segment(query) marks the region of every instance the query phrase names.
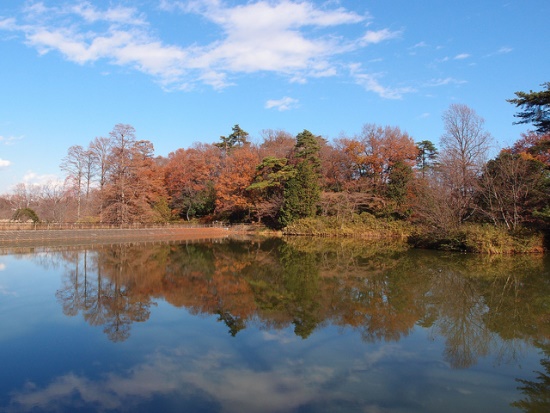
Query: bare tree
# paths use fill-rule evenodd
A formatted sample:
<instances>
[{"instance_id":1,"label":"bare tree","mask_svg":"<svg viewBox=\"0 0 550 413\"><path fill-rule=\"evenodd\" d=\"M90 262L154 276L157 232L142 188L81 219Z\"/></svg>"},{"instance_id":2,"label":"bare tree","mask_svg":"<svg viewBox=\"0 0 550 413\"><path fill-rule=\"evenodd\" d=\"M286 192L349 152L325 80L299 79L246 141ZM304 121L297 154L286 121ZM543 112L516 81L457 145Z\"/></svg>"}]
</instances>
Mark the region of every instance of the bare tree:
<instances>
[{"instance_id":1,"label":"bare tree","mask_svg":"<svg viewBox=\"0 0 550 413\"><path fill-rule=\"evenodd\" d=\"M70 217L74 211L74 204L72 205L72 199L68 194L67 189L62 184L55 182L49 182L41 186L41 189L39 205L37 211L42 220L49 222L66 222L70 218L74 219L74 215Z\"/></svg>"},{"instance_id":2,"label":"bare tree","mask_svg":"<svg viewBox=\"0 0 550 413\"><path fill-rule=\"evenodd\" d=\"M126 189L131 162L132 149L136 141L135 130L131 125L123 124L116 124L110 134L111 148L108 160L109 164L109 170L107 175L109 182L111 198L111 208L116 210L115 217L111 216L114 221L120 223L127 223L129 220L129 208Z\"/></svg>"},{"instance_id":3,"label":"bare tree","mask_svg":"<svg viewBox=\"0 0 550 413\"><path fill-rule=\"evenodd\" d=\"M109 156L111 148L111 139L104 137L96 137L90 144L88 150L90 153L94 166L95 176L98 178L100 203L99 208L99 215L101 218L104 205L103 204L104 189L106 182L109 169Z\"/></svg>"},{"instance_id":4,"label":"bare tree","mask_svg":"<svg viewBox=\"0 0 550 413\"><path fill-rule=\"evenodd\" d=\"M82 190L85 172L85 164L86 152L81 145L74 145L69 147L67 155L63 159L60 168L67 173L66 181L69 183L77 201L77 220L80 220L81 210Z\"/></svg>"},{"instance_id":5,"label":"bare tree","mask_svg":"<svg viewBox=\"0 0 550 413\"><path fill-rule=\"evenodd\" d=\"M97 175L100 189L102 189L105 184L109 165L108 160L111 145L111 141L105 137L97 137L89 144L89 151L95 164L95 168L97 169Z\"/></svg>"},{"instance_id":6,"label":"bare tree","mask_svg":"<svg viewBox=\"0 0 550 413\"><path fill-rule=\"evenodd\" d=\"M537 209L538 202L546 197L543 184L546 173L543 163L529 157L502 151L497 158L487 163L479 182L480 188L478 196L483 214L496 225L503 223L508 230L515 230L525 221L532 219L532 211Z\"/></svg>"},{"instance_id":7,"label":"bare tree","mask_svg":"<svg viewBox=\"0 0 550 413\"><path fill-rule=\"evenodd\" d=\"M475 210L474 199L477 179L486 160L492 140L491 135L484 130L484 119L477 115L474 110L465 105L459 104L453 104L444 113L442 117L444 124L445 133L441 136L440 141L441 152L439 172L450 193L450 206L453 210L456 224L460 224L469 219Z\"/></svg>"},{"instance_id":8,"label":"bare tree","mask_svg":"<svg viewBox=\"0 0 550 413\"><path fill-rule=\"evenodd\" d=\"M24 208L35 208L38 202L39 198L39 189L37 185L32 185L24 183L18 183L14 188L10 197L11 206L12 210Z\"/></svg>"}]
</instances>

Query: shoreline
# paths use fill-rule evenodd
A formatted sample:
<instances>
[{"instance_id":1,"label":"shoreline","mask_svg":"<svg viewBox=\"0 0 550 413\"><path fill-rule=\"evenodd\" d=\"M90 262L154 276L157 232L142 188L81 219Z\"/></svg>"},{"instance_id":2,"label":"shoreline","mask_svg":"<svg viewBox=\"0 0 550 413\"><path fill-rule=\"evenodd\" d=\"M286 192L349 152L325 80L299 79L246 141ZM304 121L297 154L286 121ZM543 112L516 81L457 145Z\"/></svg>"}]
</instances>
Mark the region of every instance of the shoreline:
<instances>
[{"instance_id":1,"label":"shoreline","mask_svg":"<svg viewBox=\"0 0 550 413\"><path fill-rule=\"evenodd\" d=\"M0 230L0 247L10 247L45 246L56 245L54 246L81 244L91 244L117 242L164 241L176 241L216 239L226 238L236 232L226 228L213 227L215 228L171 228L111 229L80 229L58 230L53 229L45 230Z\"/></svg>"}]
</instances>

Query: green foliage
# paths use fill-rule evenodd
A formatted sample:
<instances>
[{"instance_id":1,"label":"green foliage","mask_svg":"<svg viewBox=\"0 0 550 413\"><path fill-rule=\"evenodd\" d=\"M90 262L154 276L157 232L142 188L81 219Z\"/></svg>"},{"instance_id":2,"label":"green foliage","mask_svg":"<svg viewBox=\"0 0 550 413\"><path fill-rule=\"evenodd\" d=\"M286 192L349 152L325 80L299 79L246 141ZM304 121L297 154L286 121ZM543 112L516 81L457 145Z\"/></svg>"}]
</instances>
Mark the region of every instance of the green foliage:
<instances>
[{"instance_id":1,"label":"green foliage","mask_svg":"<svg viewBox=\"0 0 550 413\"><path fill-rule=\"evenodd\" d=\"M392 168L389 174L389 181L387 185L387 194L388 198L396 202L398 207L402 206L405 201L409 183L413 178L412 168L403 162L399 161Z\"/></svg>"},{"instance_id":2,"label":"green foliage","mask_svg":"<svg viewBox=\"0 0 550 413\"><path fill-rule=\"evenodd\" d=\"M168 222L173 221L174 217L168 203L167 198L163 197L153 204L154 218L154 222Z\"/></svg>"},{"instance_id":3,"label":"green foliage","mask_svg":"<svg viewBox=\"0 0 550 413\"><path fill-rule=\"evenodd\" d=\"M281 187L288 179L295 175L295 169L288 165L288 158L265 157L261 164L257 166L257 172L255 182L248 187L247 190L252 191L262 191Z\"/></svg>"},{"instance_id":4,"label":"green foliage","mask_svg":"<svg viewBox=\"0 0 550 413\"><path fill-rule=\"evenodd\" d=\"M35 223L40 222L40 220L38 216L34 210L30 208L21 208L16 210L12 217L12 220L22 222L30 220Z\"/></svg>"},{"instance_id":5,"label":"green foliage","mask_svg":"<svg viewBox=\"0 0 550 413\"><path fill-rule=\"evenodd\" d=\"M416 143L418 151L417 162L418 167L421 171L424 177L426 170L435 166L436 160L438 156L438 151L435 145L431 141L427 140L425 140Z\"/></svg>"},{"instance_id":6,"label":"green foliage","mask_svg":"<svg viewBox=\"0 0 550 413\"><path fill-rule=\"evenodd\" d=\"M220 142L215 145L226 151L228 151L235 147L241 147L249 144L248 139L249 133L241 129L237 123L232 129L232 133L228 136L220 136Z\"/></svg>"},{"instance_id":7,"label":"green foliage","mask_svg":"<svg viewBox=\"0 0 550 413\"><path fill-rule=\"evenodd\" d=\"M320 199L321 190L319 182L320 176L319 168L320 166L320 160L319 156L320 146L317 138L310 132L306 130L297 135L296 152L296 163L295 170L292 177L286 181L284 192L284 202L280 212L279 222L285 227L297 219L315 216Z\"/></svg>"},{"instance_id":8,"label":"green foliage","mask_svg":"<svg viewBox=\"0 0 550 413\"><path fill-rule=\"evenodd\" d=\"M320 164L319 154L320 148L319 139L321 138L314 136L309 130L305 130L296 136L296 143L295 147L296 151L296 157L311 164L316 168L319 168Z\"/></svg>"},{"instance_id":9,"label":"green foliage","mask_svg":"<svg viewBox=\"0 0 550 413\"><path fill-rule=\"evenodd\" d=\"M519 124L531 123L537 128L536 131L542 134L550 132L550 82L546 82L541 85L547 89L538 92L530 91L529 93L523 92L515 92L516 97L518 98L506 100L509 102L516 105L516 107L524 109L515 115L516 117L522 119L514 123Z\"/></svg>"},{"instance_id":10,"label":"green foliage","mask_svg":"<svg viewBox=\"0 0 550 413\"><path fill-rule=\"evenodd\" d=\"M214 211L216 195L213 182L209 181L202 190L196 191L183 191L180 195L179 199L174 203L181 211L180 215L188 221L193 217L198 217L210 214Z\"/></svg>"}]
</instances>

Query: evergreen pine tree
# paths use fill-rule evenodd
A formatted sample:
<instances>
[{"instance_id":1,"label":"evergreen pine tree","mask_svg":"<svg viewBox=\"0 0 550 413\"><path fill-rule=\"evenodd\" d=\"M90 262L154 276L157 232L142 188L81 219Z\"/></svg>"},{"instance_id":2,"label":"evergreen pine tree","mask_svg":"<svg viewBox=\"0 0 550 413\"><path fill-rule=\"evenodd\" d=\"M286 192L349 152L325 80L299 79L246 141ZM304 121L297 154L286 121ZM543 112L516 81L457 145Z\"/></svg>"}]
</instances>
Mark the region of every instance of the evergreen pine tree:
<instances>
[{"instance_id":1,"label":"evergreen pine tree","mask_svg":"<svg viewBox=\"0 0 550 413\"><path fill-rule=\"evenodd\" d=\"M320 145L317 138L310 132L306 130L296 136L297 141L295 147L295 155L296 161L295 168L296 174L286 182L284 193L284 202L280 212L279 220L282 225L286 226L296 219L301 218L315 216L317 211L317 206L320 200L320 195L321 189L319 183L320 171L319 173L320 161L319 157Z\"/></svg>"}]
</instances>

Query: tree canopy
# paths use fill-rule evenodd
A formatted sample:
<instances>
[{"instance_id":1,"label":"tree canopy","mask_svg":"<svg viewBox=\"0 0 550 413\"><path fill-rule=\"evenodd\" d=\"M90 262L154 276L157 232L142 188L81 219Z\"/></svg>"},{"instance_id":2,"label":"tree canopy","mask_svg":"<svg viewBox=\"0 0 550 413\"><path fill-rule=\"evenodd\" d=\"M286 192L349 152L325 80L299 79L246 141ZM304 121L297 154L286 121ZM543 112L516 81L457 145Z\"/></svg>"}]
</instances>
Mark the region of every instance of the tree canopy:
<instances>
[{"instance_id":1,"label":"tree canopy","mask_svg":"<svg viewBox=\"0 0 550 413\"><path fill-rule=\"evenodd\" d=\"M514 115L521 120L514 124L524 124L531 123L536 127L536 131L542 134L550 132L550 82L546 82L541 85L547 89L537 92L530 90L529 94L521 91L515 93L517 98L506 100L523 110Z\"/></svg>"}]
</instances>

